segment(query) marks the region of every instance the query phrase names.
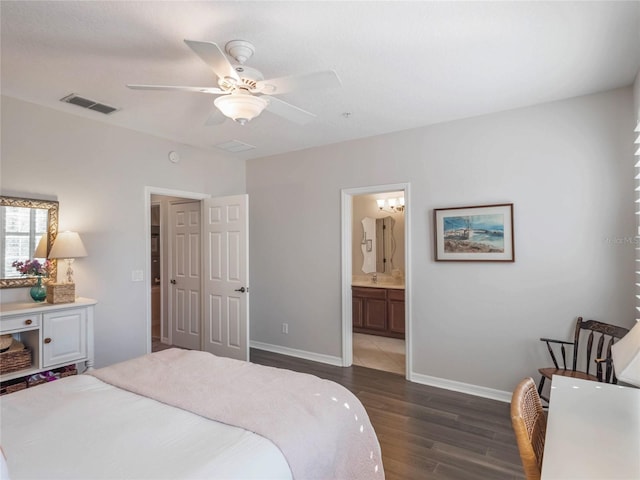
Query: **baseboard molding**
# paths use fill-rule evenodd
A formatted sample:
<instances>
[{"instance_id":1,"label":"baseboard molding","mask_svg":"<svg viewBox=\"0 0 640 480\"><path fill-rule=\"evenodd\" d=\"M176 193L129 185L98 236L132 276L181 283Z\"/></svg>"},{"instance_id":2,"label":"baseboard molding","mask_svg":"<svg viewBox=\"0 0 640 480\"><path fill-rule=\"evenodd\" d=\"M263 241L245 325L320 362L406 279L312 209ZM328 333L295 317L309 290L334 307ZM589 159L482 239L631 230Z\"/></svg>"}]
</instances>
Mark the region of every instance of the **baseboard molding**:
<instances>
[{"instance_id":1,"label":"baseboard molding","mask_svg":"<svg viewBox=\"0 0 640 480\"><path fill-rule=\"evenodd\" d=\"M301 350L255 341L250 341L250 347L257 349L290 356L337 366L342 366L342 361L341 357L338 357Z\"/></svg>"},{"instance_id":2,"label":"baseboard molding","mask_svg":"<svg viewBox=\"0 0 640 480\"><path fill-rule=\"evenodd\" d=\"M508 403L510 403L512 393L508 392L450 380L421 374L411 373L409 377L410 381L417 383L454 391ZM296 349L255 341L250 341L251 348L262 350L327 364L342 367L342 359L338 357Z\"/></svg>"},{"instance_id":3,"label":"baseboard molding","mask_svg":"<svg viewBox=\"0 0 640 480\"><path fill-rule=\"evenodd\" d=\"M477 396L509 403L511 400L512 393L480 386L455 381L421 374L411 373L410 377L410 381L436 387L459 392Z\"/></svg>"}]
</instances>

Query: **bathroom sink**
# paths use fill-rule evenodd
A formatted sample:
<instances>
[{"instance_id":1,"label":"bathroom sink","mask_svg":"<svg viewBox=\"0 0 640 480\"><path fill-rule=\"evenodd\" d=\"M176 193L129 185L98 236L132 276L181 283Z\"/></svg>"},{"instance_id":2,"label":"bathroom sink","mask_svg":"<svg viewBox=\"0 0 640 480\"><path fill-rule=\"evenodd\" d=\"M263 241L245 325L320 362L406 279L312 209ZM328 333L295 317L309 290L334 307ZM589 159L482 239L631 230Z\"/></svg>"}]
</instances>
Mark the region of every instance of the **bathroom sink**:
<instances>
[{"instance_id":1,"label":"bathroom sink","mask_svg":"<svg viewBox=\"0 0 640 480\"><path fill-rule=\"evenodd\" d=\"M400 289L404 289L405 287L404 283L398 283L393 280L395 279L384 280L380 279L376 282L369 278L370 279L354 279L352 282L352 286L361 287L379 288Z\"/></svg>"}]
</instances>

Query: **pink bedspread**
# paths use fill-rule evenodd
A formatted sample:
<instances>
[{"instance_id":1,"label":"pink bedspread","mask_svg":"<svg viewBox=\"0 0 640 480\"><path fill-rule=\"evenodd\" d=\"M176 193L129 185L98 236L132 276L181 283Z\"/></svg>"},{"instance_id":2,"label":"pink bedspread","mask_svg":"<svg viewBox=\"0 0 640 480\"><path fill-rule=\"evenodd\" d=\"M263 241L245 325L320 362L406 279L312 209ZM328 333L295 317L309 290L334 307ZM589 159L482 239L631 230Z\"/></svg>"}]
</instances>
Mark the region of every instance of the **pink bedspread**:
<instances>
[{"instance_id":1,"label":"pink bedspread","mask_svg":"<svg viewBox=\"0 0 640 480\"><path fill-rule=\"evenodd\" d=\"M384 478L379 442L364 407L352 393L340 385L314 376L212 355L205 352L169 349L93 371L92 375L112 385L194 413L207 418L251 431L267 438L280 448L288 462L295 479L375 480Z\"/></svg>"}]
</instances>

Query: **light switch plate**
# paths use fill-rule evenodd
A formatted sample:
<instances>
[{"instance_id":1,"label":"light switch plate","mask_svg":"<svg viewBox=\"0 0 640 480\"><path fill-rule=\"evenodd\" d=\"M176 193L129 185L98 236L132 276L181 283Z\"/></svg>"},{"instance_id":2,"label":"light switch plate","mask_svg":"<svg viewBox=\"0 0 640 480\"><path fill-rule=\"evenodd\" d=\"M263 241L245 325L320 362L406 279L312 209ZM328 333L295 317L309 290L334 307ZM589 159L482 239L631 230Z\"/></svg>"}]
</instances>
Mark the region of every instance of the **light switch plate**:
<instances>
[{"instance_id":1,"label":"light switch plate","mask_svg":"<svg viewBox=\"0 0 640 480\"><path fill-rule=\"evenodd\" d=\"M142 270L133 270L131 276L132 281L135 282L139 282L143 281L144 277L143 272Z\"/></svg>"}]
</instances>

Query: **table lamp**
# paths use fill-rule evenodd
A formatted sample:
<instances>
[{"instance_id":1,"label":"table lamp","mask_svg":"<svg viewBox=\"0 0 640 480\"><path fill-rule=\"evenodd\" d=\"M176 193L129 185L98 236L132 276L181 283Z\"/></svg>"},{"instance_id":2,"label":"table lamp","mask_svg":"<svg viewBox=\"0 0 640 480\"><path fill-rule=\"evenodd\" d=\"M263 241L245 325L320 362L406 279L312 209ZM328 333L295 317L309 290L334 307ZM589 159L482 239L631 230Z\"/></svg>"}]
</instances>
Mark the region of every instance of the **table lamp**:
<instances>
[{"instance_id":1,"label":"table lamp","mask_svg":"<svg viewBox=\"0 0 640 480\"><path fill-rule=\"evenodd\" d=\"M640 322L637 322L635 326L621 339L612 345L612 353L613 363L618 380L634 386L640 387Z\"/></svg>"},{"instance_id":2,"label":"table lamp","mask_svg":"<svg viewBox=\"0 0 640 480\"><path fill-rule=\"evenodd\" d=\"M34 253L34 258L47 258L47 248L48 234L44 233L41 237Z\"/></svg>"},{"instance_id":3,"label":"table lamp","mask_svg":"<svg viewBox=\"0 0 640 480\"><path fill-rule=\"evenodd\" d=\"M64 259L67 263L67 269L66 273L67 277L64 283L73 284L73 271L71 266L75 258L88 256L86 250L77 232L66 231L58 234L54 242L49 255L48 259Z\"/></svg>"}]
</instances>

